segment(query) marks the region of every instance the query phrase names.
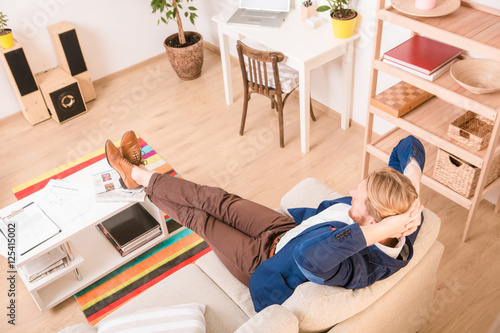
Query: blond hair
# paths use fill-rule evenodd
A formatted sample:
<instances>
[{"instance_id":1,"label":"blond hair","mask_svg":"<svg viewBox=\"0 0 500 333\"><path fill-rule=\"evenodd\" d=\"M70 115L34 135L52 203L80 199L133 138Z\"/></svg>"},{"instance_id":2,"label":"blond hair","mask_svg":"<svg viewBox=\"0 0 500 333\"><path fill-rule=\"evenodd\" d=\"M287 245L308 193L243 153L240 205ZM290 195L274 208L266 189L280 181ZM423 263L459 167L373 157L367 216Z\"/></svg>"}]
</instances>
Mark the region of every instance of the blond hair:
<instances>
[{"instance_id":1,"label":"blond hair","mask_svg":"<svg viewBox=\"0 0 500 333\"><path fill-rule=\"evenodd\" d=\"M408 177L389 167L384 167L371 173L366 179L367 195L365 204L369 215L379 222L384 218L389 216L401 214L407 211L418 196L418 194Z\"/></svg>"}]
</instances>

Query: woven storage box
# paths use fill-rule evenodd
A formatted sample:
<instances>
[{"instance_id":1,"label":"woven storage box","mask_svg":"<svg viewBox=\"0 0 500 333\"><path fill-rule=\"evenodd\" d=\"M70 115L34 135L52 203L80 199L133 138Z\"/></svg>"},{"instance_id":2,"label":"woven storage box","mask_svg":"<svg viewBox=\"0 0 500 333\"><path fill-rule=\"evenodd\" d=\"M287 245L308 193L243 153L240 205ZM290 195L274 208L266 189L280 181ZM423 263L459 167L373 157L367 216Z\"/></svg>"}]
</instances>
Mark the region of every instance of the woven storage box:
<instances>
[{"instance_id":1,"label":"woven storage box","mask_svg":"<svg viewBox=\"0 0 500 333\"><path fill-rule=\"evenodd\" d=\"M467 198L472 196L477 186L481 170L481 169L470 164L443 150L439 149L438 152L433 174L433 178L447 186L463 196ZM500 156L498 156L492 163L490 170L487 177L487 185L491 183L500 176Z\"/></svg>"},{"instance_id":2,"label":"woven storage box","mask_svg":"<svg viewBox=\"0 0 500 333\"><path fill-rule=\"evenodd\" d=\"M487 146L493 129L493 121L486 118L471 111L467 111L465 114L456 119L450 124L447 132L448 136L468 146L477 151L482 149Z\"/></svg>"}]
</instances>

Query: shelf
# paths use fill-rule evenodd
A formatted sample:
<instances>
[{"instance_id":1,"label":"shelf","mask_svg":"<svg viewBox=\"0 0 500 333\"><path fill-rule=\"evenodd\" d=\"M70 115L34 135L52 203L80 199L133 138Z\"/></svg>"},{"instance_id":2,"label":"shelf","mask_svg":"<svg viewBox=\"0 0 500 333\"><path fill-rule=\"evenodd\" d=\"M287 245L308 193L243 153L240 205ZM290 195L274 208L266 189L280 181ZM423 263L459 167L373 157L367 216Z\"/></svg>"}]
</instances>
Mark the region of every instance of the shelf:
<instances>
[{"instance_id":1,"label":"shelf","mask_svg":"<svg viewBox=\"0 0 500 333\"><path fill-rule=\"evenodd\" d=\"M431 37L440 41L481 55L487 58L500 59L500 40L498 34L500 27L500 11L475 4L462 1L462 4L459 9L449 15L438 17L419 17L407 15L400 12L390 6L379 11L379 18L383 20L410 30L423 35Z\"/></svg>"},{"instance_id":2,"label":"shelf","mask_svg":"<svg viewBox=\"0 0 500 333\"><path fill-rule=\"evenodd\" d=\"M77 250L82 257L87 259L79 265L79 271L82 277L81 281L78 282L74 274L66 274L62 276L55 282L52 280L36 292L42 304L38 304L42 311L50 308L70 297L87 286L121 266L167 238L163 229L161 235L139 248L129 255L122 257L118 252L99 232L93 225L85 229L72 239L72 249Z\"/></svg>"},{"instance_id":3,"label":"shelf","mask_svg":"<svg viewBox=\"0 0 500 333\"><path fill-rule=\"evenodd\" d=\"M83 264L84 259L74 247L70 244L74 256L74 260L69 262L69 265L66 267L50 274L39 280L35 282L30 283L28 278L23 275L21 271L17 271L24 282L27 288L30 292L34 292L59 279L63 276L67 274L73 275L72 272Z\"/></svg>"},{"instance_id":4,"label":"shelf","mask_svg":"<svg viewBox=\"0 0 500 333\"><path fill-rule=\"evenodd\" d=\"M386 6L386 0L377 0L377 14L370 84L370 96L373 97L382 90L377 85L379 74L384 73L431 93L435 96L400 118L396 118L369 104L367 117L365 154L362 177L366 177L369 167L369 156L372 155L387 162L393 147L403 138L411 134L419 138L426 149L426 164L422 178L422 183L469 210L462 238L464 242L468 239L472 222L480 201L500 187L500 178L488 185L485 185L487 178L485 167L493 165L493 160L500 155L500 92L480 95L474 94L461 86L453 79L449 70L434 81L430 81L383 62L381 56L381 47L383 35L384 21L409 30L414 34L419 34L464 50L457 62L475 55L486 58L500 61L500 9L496 9L468 1L462 0L459 8L451 14L437 17L420 17L402 13L390 6ZM471 198L466 198L432 178L439 148L481 169L478 187ZM449 124L469 110L494 122L487 148L477 151L465 145L447 136ZM397 128L384 135L378 141L373 141L373 128L375 116L394 124ZM500 208L500 201L495 209Z\"/></svg>"},{"instance_id":5,"label":"shelf","mask_svg":"<svg viewBox=\"0 0 500 333\"><path fill-rule=\"evenodd\" d=\"M456 192L432 178L437 155L438 148L422 139L416 135L415 135L422 143L426 151L426 161L421 182L425 185L447 197L458 204L468 209L471 207L471 200L462 196ZM371 154L384 161L388 164L389 158L393 148L397 145L399 141L409 135L411 134L401 129L395 129L386 134L376 141L371 144L367 145L367 151Z\"/></svg>"},{"instance_id":6,"label":"shelf","mask_svg":"<svg viewBox=\"0 0 500 333\"><path fill-rule=\"evenodd\" d=\"M396 118L373 106L369 106L369 111L375 115L397 126L410 133L414 133L417 136L425 138L430 143L480 168L482 168L487 151L486 147L480 151L475 151L471 149L466 145L452 139L448 137L447 133L449 125L454 120L464 114L466 111L445 102L436 97L433 97L410 112L400 118ZM495 150L495 156L500 155L500 143Z\"/></svg>"},{"instance_id":7,"label":"shelf","mask_svg":"<svg viewBox=\"0 0 500 333\"><path fill-rule=\"evenodd\" d=\"M410 73L385 63L379 59L374 62L374 68L429 92L443 100L458 107L475 112L493 121L497 118L500 105L500 92L480 95L472 93L461 86L453 79L449 70L436 80L432 82L416 76Z\"/></svg>"}]
</instances>

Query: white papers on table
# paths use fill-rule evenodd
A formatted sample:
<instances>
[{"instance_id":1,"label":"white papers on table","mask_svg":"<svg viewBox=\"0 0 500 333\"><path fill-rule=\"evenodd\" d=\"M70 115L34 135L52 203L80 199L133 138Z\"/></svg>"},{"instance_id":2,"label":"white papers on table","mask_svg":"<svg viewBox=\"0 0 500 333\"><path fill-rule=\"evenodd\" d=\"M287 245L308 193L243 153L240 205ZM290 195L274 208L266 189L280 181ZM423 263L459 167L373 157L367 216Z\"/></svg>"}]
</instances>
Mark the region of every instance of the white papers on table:
<instances>
[{"instance_id":1,"label":"white papers on table","mask_svg":"<svg viewBox=\"0 0 500 333\"><path fill-rule=\"evenodd\" d=\"M51 179L44 188L40 192L36 202L48 216L62 228L89 210L91 205L92 199L91 191L87 188L79 184L59 179Z\"/></svg>"},{"instance_id":2,"label":"white papers on table","mask_svg":"<svg viewBox=\"0 0 500 333\"><path fill-rule=\"evenodd\" d=\"M41 256L33 260L22 266L18 267L18 270L28 277L30 282L34 282L51 273L67 266L68 266L68 260L67 255L63 249L59 246L47 252Z\"/></svg>"},{"instance_id":3,"label":"white papers on table","mask_svg":"<svg viewBox=\"0 0 500 333\"><path fill-rule=\"evenodd\" d=\"M17 239L16 242L17 255L22 255L59 233L61 229L42 211L38 205L34 203L31 203L3 219L2 232L6 235L4 228L14 226L14 234Z\"/></svg>"},{"instance_id":4,"label":"white papers on table","mask_svg":"<svg viewBox=\"0 0 500 333\"><path fill-rule=\"evenodd\" d=\"M130 190L120 189L107 192L101 193L96 194L96 201L99 202L144 202L146 197L145 188L134 190Z\"/></svg>"}]
</instances>

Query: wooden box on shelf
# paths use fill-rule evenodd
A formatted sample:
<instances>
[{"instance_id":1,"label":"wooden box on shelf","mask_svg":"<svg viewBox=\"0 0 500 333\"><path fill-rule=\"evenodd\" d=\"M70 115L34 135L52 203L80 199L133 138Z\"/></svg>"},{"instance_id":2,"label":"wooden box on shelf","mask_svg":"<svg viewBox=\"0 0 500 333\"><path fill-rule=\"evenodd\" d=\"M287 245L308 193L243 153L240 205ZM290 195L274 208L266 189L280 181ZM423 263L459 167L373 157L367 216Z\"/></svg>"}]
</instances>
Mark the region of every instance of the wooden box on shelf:
<instances>
[{"instance_id":1,"label":"wooden box on shelf","mask_svg":"<svg viewBox=\"0 0 500 333\"><path fill-rule=\"evenodd\" d=\"M481 170L480 168L476 167L439 148L434 169L433 178L467 198L470 198L474 193L477 186ZM492 164L487 176L486 185L490 184L500 176L500 155L493 160Z\"/></svg>"},{"instance_id":2,"label":"wooden box on shelf","mask_svg":"<svg viewBox=\"0 0 500 333\"><path fill-rule=\"evenodd\" d=\"M412 110L416 107L434 96L427 92L408 83L402 81L382 92L371 99L371 105L389 114L394 117L398 118Z\"/></svg>"},{"instance_id":3,"label":"wooden box on shelf","mask_svg":"<svg viewBox=\"0 0 500 333\"><path fill-rule=\"evenodd\" d=\"M489 142L494 123L490 120L471 111L467 111L466 113L455 120L450 124L447 132L448 136L460 142L477 151L481 150L487 146Z\"/></svg>"}]
</instances>

